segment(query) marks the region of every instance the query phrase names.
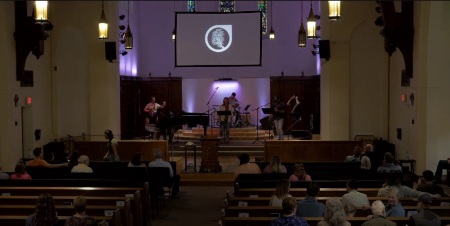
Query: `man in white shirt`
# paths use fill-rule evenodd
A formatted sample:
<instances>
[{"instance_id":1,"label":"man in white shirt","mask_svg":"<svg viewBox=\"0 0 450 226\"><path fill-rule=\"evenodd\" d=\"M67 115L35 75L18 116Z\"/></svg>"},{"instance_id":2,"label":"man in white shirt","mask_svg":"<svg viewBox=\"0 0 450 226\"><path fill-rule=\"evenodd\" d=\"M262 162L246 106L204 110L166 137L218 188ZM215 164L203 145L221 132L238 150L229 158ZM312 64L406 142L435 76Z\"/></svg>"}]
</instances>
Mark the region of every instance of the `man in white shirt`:
<instances>
[{"instance_id":1,"label":"man in white shirt","mask_svg":"<svg viewBox=\"0 0 450 226\"><path fill-rule=\"evenodd\" d=\"M85 155L81 155L78 159L78 165L74 166L71 171L71 173L93 173L92 167L91 169L89 166L89 157Z\"/></svg>"},{"instance_id":2,"label":"man in white shirt","mask_svg":"<svg viewBox=\"0 0 450 226\"><path fill-rule=\"evenodd\" d=\"M176 196L179 191L179 188L180 176L174 173L171 164L168 162L163 160L162 157L162 153L160 149L154 149L153 152L155 159L154 161L149 162L148 166L149 168L154 167L165 167L169 168L170 176L172 179L173 184L172 185L172 192L171 196L174 197Z\"/></svg>"},{"instance_id":3,"label":"man in white shirt","mask_svg":"<svg viewBox=\"0 0 450 226\"><path fill-rule=\"evenodd\" d=\"M358 183L357 181L352 179L348 181L347 185L347 189L348 193L344 195L343 194L342 200L344 200L352 204L357 208L368 207L366 208L370 207L369 201L367 195L358 191Z\"/></svg>"}]
</instances>

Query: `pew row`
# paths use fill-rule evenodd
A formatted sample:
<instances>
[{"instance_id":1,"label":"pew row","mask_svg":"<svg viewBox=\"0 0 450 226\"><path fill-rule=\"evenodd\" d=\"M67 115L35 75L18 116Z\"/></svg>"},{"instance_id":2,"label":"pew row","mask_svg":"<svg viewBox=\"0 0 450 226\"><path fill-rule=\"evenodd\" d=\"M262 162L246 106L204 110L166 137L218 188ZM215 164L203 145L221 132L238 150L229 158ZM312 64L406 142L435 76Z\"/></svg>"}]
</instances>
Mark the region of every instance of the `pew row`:
<instances>
[{"instance_id":1,"label":"pew row","mask_svg":"<svg viewBox=\"0 0 450 226\"><path fill-rule=\"evenodd\" d=\"M239 197L255 197L253 196L262 197L271 197L276 189L274 188L243 188L236 190L234 196ZM347 193L347 188L321 188L319 194L320 196L333 197L340 197ZM290 194L295 197L306 197L306 188L290 188ZM379 188L361 188L357 191L364 193L368 196L373 197L377 196Z\"/></svg>"}]
</instances>

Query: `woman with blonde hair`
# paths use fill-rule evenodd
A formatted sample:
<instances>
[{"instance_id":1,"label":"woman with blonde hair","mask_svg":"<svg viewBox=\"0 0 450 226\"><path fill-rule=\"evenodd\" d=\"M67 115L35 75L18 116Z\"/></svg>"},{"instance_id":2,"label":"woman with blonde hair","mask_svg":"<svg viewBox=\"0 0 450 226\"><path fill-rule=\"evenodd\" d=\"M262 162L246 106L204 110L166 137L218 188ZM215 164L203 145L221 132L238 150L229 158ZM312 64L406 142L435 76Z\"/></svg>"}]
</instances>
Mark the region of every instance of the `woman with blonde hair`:
<instances>
[{"instance_id":1,"label":"woman with blonde hair","mask_svg":"<svg viewBox=\"0 0 450 226\"><path fill-rule=\"evenodd\" d=\"M57 217L55 208L53 198L50 194L46 193L45 194L41 194L38 198L35 213L29 216L26 220L26 226L49 226L58 225L58 219Z\"/></svg>"},{"instance_id":2,"label":"woman with blonde hair","mask_svg":"<svg viewBox=\"0 0 450 226\"><path fill-rule=\"evenodd\" d=\"M270 200L269 206L277 207L281 207L282 205L283 199L287 197L293 197L289 194L290 186L290 182L287 180L283 179L283 180L278 181L276 189Z\"/></svg>"},{"instance_id":3,"label":"woman with blonde hair","mask_svg":"<svg viewBox=\"0 0 450 226\"><path fill-rule=\"evenodd\" d=\"M337 198L331 198L326 201L326 209L324 217L325 218L316 225L319 226L351 226L350 222L346 221L346 214L344 210L342 202Z\"/></svg>"},{"instance_id":4,"label":"woman with blonde hair","mask_svg":"<svg viewBox=\"0 0 450 226\"><path fill-rule=\"evenodd\" d=\"M87 204L87 202L86 198L81 196L77 196L73 201L73 204L76 214L68 218L65 223L65 226L92 226L97 225L97 224L96 220L92 217L87 215L85 212Z\"/></svg>"},{"instance_id":5,"label":"woman with blonde hair","mask_svg":"<svg viewBox=\"0 0 450 226\"><path fill-rule=\"evenodd\" d=\"M295 165L295 169L293 174L289 177L289 181L312 181L311 176L307 174L303 164L301 163L296 163Z\"/></svg>"},{"instance_id":6,"label":"woman with blonde hair","mask_svg":"<svg viewBox=\"0 0 450 226\"><path fill-rule=\"evenodd\" d=\"M273 155L272 160L269 165L268 165L264 168L263 173L287 173L287 171L284 165L281 164L281 160L280 160L279 156L274 156Z\"/></svg>"}]
</instances>

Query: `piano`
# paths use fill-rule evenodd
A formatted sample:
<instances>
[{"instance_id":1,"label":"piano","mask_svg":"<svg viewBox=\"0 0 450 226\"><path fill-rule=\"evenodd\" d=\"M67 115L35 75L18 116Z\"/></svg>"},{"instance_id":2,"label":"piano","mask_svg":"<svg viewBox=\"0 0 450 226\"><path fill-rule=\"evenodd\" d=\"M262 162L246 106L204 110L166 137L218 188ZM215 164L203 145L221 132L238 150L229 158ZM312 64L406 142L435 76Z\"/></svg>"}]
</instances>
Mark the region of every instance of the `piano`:
<instances>
[{"instance_id":1,"label":"piano","mask_svg":"<svg viewBox=\"0 0 450 226\"><path fill-rule=\"evenodd\" d=\"M203 125L204 131L204 136L206 136L207 126L208 128L209 122L209 115L206 113L190 113L182 111L178 111L176 112L170 112L164 118L160 118L157 127L161 129L161 130L174 128L178 126L181 126L187 124L189 128L190 127L196 127L198 123L199 124Z\"/></svg>"}]
</instances>

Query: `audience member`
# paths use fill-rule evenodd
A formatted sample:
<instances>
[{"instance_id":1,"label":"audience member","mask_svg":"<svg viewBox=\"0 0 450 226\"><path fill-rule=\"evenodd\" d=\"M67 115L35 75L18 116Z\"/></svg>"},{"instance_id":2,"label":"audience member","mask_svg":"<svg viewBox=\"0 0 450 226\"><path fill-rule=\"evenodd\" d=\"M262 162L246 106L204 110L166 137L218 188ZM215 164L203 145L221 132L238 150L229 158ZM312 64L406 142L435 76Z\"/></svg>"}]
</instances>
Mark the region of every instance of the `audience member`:
<instances>
[{"instance_id":1,"label":"audience member","mask_svg":"<svg viewBox=\"0 0 450 226\"><path fill-rule=\"evenodd\" d=\"M235 169L234 172L235 177L236 179L239 174L261 174L261 171L258 165L254 163L250 163L250 158L248 154L242 154L239 156L238 157L240 161L240 166Z\"/></svg>"},{"instance_id":2,"label":"audience member","mask_svg":"<svg viewBox=\"0 0 450 226\"><path fill-rule=\"evenodd\" d=\"M425 170L424 172L423 170L422 178L420 179L417 187L416 190L429 193L432 194L439 194L442 196L446 196L442 187L433 183L434 181L434 177L433 172L429 170Z\"/></svg>"},{"instance_id":3,"label":"audience member","mask_svg":"<svg viewBox=\"0 0 450 226\"><path fill-rule=\"evenodd\" d=\"M436 179L435 183L440 184L442 179L442 172L444 169L449 170L450 168L450 158L446 159L448 160L440 160L438 163L437 168L435 173L435 177Z\"/></svg>"},{"instance_id":4,"label":"audience member","mask_svg":"<svg viewBox=\"0 0 450 226\"><path fill-rule=\"evenodd\" d=\"M301 163L296 163L295 166L294 173L289 177L289 181L312 181L311 176L307 174L303 164Z\"/></svg>"},{"instance_id":5,"label":"audience member","mask_svg":"<svg viewBox=\"0 0 450 226\"><path fill-rule=\"evenodd\" d=\"M395 160L393 154L389 152L386 152L384 156L383 165L380 166L377 170L378 173L402 173L402 169L400 165L395 164Z\"/></svg>"},{"instance_id":6,"label":"audience member","mask_svg":"<svg viewBox=\"0 0 450 226\"><path fill-rule=\"evenodd\" d=\"M5 180L10 179L10 177L6 172L5 174L2 170L2 165L0 162L0 180Z\"/></svg>"},{"instance_id":7,"label":"audience member","mask_svg":"<svg viewBox=\"0 0 450 226\"><path fill-rule=\"evenodd\" d=\"M364 147L364 149L361 155L361 168L366 170L370 170L372 167L371 161L371 157L373 152L373 145L371 144L366 144Z\"/></svg>"},{"instance_id":8,"label":"audience member","mask_svg":"<svg viewBox=\"0 0 450 226\"><path fill-rule=\"evenodd\" d=\"M25 166L21 161L17 163L15 167L15 173L10 176L10 179L15 180L28 180L32 179L30 175L26 173Z\"/></svg>"},{"instance_id":9,"label":"audience member","mask_svg":"<svg viewBox=\"0 0 450 226\"><path fill-rule=\"evenodd\" d=\"M31 167L38 166L50 168L56 168L61 167L68 166L68 163L53 164L49 164L48 162L43 159L43 154L41 150L41 148L36 148L33 150L33 154L35 157L34 159L29 161L27 164L27 166L33 166Z\"/></svg>"},{"instance_id":10,"label":"audience member","mask_svg":"<svg viewBox=\"0 0 450 226\"><path fill-rule=\"evenodd\" d=\"M154 149L153 151L153 155L155 159L154 161L149 162L148 166L149 168L154 167L165 167L169 168L170 176L172 179L172 191L171 196L175 198L179 191L180 176L174 173L171 164L168 162L163 160L162 157L162 153L160 149Z\"/></svg>"},{"instance_id":11,"label":"audience member","mask_svg":"<svg viewBox=\"0 0 450 226\"><path fill-rule=\"evenodd\" d=\"M362 148L360 146L356 146L354 149L354 155L347 156L345 160L345 162L359 162L361 161L360 157L362 152Z\"/></svg>"},{"instance_id":12,"label":"audience member","mask_svg":"<svg viewBox=\"0 0 450 226\"><path fill-rule=\"evenodd\" d=\"M269 205L275 207L281 207L283 202L284 198L289 197L293 197L289 194L290 186L290 182L287 180L283 179L283 180L278 181L276 189L270 200L270 201Z\"/></svg>"},{"instance_id":13,"label":"audience member","mask_svg":"<svg viewBox=\"0 0 450 226\"><path fill-rule=\"evenodd\" d=\"M283 215L280 217L272 221L270 225L273 226L309 226L309 224L304 220L306 219L297 216L296 214L297 206L296 199L292 197L286 197L282 202L282 211Z\"/></svg>"},{"instance_id":14,"label":"audience member","mask_svg":"<svg viewBox=\"0 0 450 226\"><path fill-rule=\"evenodd\" d=\"M71 170L74 166L78 165L78 158L80 157L80 153L78 151L74 150L71 154L69 160L68 166Z\"/></svg>"},{"instance_id":15,"label":"audience member","mask_svg":"<svg viewBox=\"0 0 450 226\"><path fill-rule=\"evenodd\" d=\"M93 217L86 215L85 210L86 210L87 202L86 198L81 196L77 196L73 201L73 205L76 213L68 218L65 223L65 226L91 226L98 225L96 221Z\"/></svg>"},{"instance_id":16,"label":"audience member","mask_svg":"<svg viewBox=\"0 0 450 226\"><path fill-rule=\"evenodd\" d=\"M387 196L388 203L386 204L385 209L386 213L386 217L404 217L405 215L405 211L403 207L399 201L398 193L398 189L394 187L392 187Z\"/></svg>"},{"instance_id":17,"label":"audience member","mask_svg":"<svg viewBox=\"0 0 450 226\"><path fill-rule=\"evenodd\" d=\"M26 220L26 226L53 226L58 225L58 221L57 214L55 208L53 199L51 195L46 193L45 194L41 194L38 198L35 213L29 216Z\"/></svg>"},{"instance_id":18,"label":"audience member","mask_svg":"<svg viewBox=\"0 0 450 226\"><path fill-rule=\"evenodd\" d=\"M269 165L267 165L263 171L263 173L287 173L287 171L284 165L281 164L281 160L280 160L279 156L274 156L273 155L272 160Z\"/></svg>"},{"instance_id":19,"label":"audience member","mask_svg":"<svg viewBox=\"0 0 450 226\"><path fill-rule=\"evenodd\" d=\"M107 147L107 152L103 159L106 161L112 161L112 162L121 160L120 159L118 153L118 143L116 139L115 139L112 131L110 130L105 130L104 135L106 137L104 138L108 140Z\"/></svg>"},{"instance_id":20,"label":"audience member","mask_svg":"<svg viewBox=\"0 0 450 226\"><path fill-rule=\"evenodd\" d=\"M78 159L78 165L74 166L71 171L71 173L93 173L92 167L91 169L89 166L89 157L85 155L81 155Z\"/></svg>"},{"instance_id":21,"label":"audience member","mask_svg":"<svg viewBox=\"0 0 450 226\"><path fill-rule=\"evenodd\" d=\"M319 226L351 226L350 222L346 221L346 214L344 210L343 206L341 202L338 198L331 198L326 201L326 209L324 217L325 218L316 225Z\"/></svg>"},{"instance_id":22,"label":"audience member","mask_svg":"<svg viewBox=\"0 0 450 226\"><path fill-rule=\"evenodd\" d=\"M356 213L357 209L353 204L345 200L341 199L342 204L346 215L348 219L349 218L350 218L354 217L355 213Z\"/></svg>"},{"instance_id":23,"label":"audience member","mask_svg":"<svg viewBox=\"0 0 450 226\"><path fill-rule=\"evenodd\" d=\"M397 188L398 190L398 195L396 195L400 198L407 197L412 197L417 198L421 195L426 193L418 191L403 185L401 185L401 174L397 173L388 173L386 179L386 183L379 191L377 195L379 197L385 197L388 195L392 188ZM430 195L435 198L439 198L441 196L438 194L437 194Z\"/></svg>"},{"instance_id":24,"label":"audience member","mask_svg":"<svg viewBox=\"0 0 450 226\"><path fill-rule=\"evenodd\" d=\"M128 163L128 167L145 167L147 166L143 163L142 162L142 154L141 152L137 152L132 158L130 162Z\"/></svg>"},{"instance_id":25,"label":"audience member","mask_svg":"<svg viewBox=\"0 0 450 226\"><path fill-rule=\"evenodd\" d=\"M369 220L362 224L362 226L381 226L379 225L388 226L394 226L398 225L394 222L390 220L386 219L385 206L380 200L377 200L372 203L371 209L373 215L369 216Z\"/></svg>"},{"instance_id":26,"label":"audience member","mask_svg":"<svg viewBox=\"0 0 450 226\"><path fill-rule=\"evenodd\" d=\"M369 201L367 195L358 191L358 181L352 179L347 182L347 189L348 193L344 195L343 194L342 200L352 204L353 205L357 208L369 207L370 206Z\"/></svg>"},{"instance_id":27,"label":"audience member","mask_svg":"<svg viewBox=\"0 0 450 226\"><path fill-rule=\"evenodd\" d=\"M437 215L430 210L430 206L432 203L432 198L431 196L427 194L423 194L418 198L418 202L417 206L418 212L417 214L411 216L409 219L408 225L411 226L439 226L441 225L441 221L438 215Z\"/></svg>"},{"instance_id":28,"label":"audience member","mask_svg":"<svg viewBox=\"0 0 450 226\"><path fill-rule=\"evenodd\" d=\"M300 217L320 217L324 216L326 208L324 204L317 201L316 198L320 190L320 186L318 183L312 182L308 184L306 191L307 195L304 200L298 202L297 204L297 208L296 215Z\"/></svg>"}]
</instances>

